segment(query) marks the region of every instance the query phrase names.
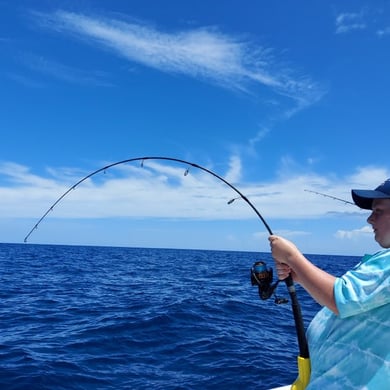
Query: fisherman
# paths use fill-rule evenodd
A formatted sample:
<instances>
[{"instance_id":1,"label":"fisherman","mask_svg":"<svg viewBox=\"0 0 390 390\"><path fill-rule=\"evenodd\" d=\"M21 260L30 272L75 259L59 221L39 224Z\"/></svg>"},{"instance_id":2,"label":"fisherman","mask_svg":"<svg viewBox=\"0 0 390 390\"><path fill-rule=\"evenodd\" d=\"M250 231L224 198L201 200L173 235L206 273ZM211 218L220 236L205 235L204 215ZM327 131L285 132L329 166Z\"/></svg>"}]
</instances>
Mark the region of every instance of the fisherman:
<instances>
[{"instance_id":1,"label":"fisherman","mask_svg":"<svg viewBox=\"0 0 390 390\"><path fill-rule=\"evenodd\" d=\"M376 240L383 249L372 255L365 255L359 264L340 277L336 277L322 270L309 261L293 243L279 236L271 235L269 239L279 279L284 281L290 273L294 281L301 284L320 305L324 306L314 318L308 328L307 333L311 364L311 377L307 389L358 389L381 390L390 389L390 178L373 190L352 190L352 199L359 208L373 210L367 220L372 226Z\"/></svg>"}]
</instances>

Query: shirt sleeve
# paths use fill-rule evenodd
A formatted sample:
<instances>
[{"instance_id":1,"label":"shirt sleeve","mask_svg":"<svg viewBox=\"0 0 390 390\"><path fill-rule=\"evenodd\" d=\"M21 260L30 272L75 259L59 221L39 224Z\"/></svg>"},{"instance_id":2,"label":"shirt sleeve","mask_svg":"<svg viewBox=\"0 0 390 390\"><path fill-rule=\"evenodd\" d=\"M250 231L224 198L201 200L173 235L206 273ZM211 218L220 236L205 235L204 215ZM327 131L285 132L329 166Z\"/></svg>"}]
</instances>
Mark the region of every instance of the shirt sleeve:
<instances>
[{"instance_id":1,"label":"shirt sleeve","mask_svg":"<svg viewBox=\"0 0 390 390\"><path fill-rule=\"evenodd\" d=\"M341 277L336 279L334 286L334 293L336 305L341 318L352 316L372 309L390 303L390 250L385 250L371 256L366 255L356 267L346 273Z\"/></svg>"}]
</instances>

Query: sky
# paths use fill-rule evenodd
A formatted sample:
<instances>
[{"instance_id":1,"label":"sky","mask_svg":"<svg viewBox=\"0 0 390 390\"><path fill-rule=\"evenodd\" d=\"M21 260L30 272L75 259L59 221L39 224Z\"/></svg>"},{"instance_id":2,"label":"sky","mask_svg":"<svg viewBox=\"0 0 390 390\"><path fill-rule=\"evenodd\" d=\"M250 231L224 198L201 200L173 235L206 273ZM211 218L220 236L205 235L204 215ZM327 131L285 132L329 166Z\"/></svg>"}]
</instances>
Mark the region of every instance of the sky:
<instances>
[{"instance_id":1,"label":"sky","mask_svg":"<svg viewBox=\"0 0 390 390\"><path fill-rule=\"evenodd\" d=\"M250 204L259 212L273 232L292 240L303 253L354 255L359 256L380 249L366 220L370 212L351 205L351 189L373 189L390 177L389 155L390 89L390 1L334 1L180 0L153 1L149 0L11 1L0 0L0 130L0 243L22 243L29 231L28 243L254 251L269 252L268 231ZM141 157L165 157L186 161L191 164L161 159L145 159ZM103 167L130 159L136 160L98 171ZM68 192L78 181L99 170ZM48 215L34 227L48 209ZM228 185L209 170L233 186Z\"/></svg>"}]
</instances>

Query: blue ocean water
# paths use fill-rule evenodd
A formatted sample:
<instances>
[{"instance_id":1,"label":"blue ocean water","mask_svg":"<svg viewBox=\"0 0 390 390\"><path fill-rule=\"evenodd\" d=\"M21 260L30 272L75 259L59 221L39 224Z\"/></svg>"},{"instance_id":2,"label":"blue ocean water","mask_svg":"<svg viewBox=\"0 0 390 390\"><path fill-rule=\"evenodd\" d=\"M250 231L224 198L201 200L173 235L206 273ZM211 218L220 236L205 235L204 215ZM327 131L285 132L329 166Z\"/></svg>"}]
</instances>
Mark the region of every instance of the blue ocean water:
<instances>
[{"instance_id":1,"label":"blue ocean water","mask_svg":"<svg viewBox=\"0 0 390 390\"><path fill-rule=\"evenodd\" d=\"M272 266L270 253L133 248L0 244L0 389L252 389L264 389L293 382L297 375L296 360L298 352L294 322L290 304L276 305L273 299L263 301L259 299L257 287L252 287L250 281L250 269L255 260L264 260ZM311 260L334 274L341 274L359 261L358 257L311 255ZM320 307L297 285L297 292L306 326ZM276 291L278 296L289 297L285 286L282 282Z\"/></svg>"}]
</instances>

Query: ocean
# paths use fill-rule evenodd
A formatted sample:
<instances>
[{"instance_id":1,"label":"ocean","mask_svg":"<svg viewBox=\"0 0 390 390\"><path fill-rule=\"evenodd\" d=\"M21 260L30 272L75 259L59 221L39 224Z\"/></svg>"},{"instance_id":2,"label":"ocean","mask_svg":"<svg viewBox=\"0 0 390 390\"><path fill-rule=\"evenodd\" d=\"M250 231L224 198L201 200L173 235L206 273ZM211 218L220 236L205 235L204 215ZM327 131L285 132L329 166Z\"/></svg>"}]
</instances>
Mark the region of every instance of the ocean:
<instances>
[{"instance_id":1,"label":"ocean","mask_svg":"<svg viewBox=\"0 0 390 390\"><path fill-rule=\"evenodd\" d=\"M193 250L16 244L0 244L0 389L7 389L230 389L267 389L293 382L297 374L296 360L298 353L294 321L290 303L277 305L273 298L260 301L257 286L251 286L250 269L255 261L262 260L272 267L273 263L269 253ZM359 261L359 257L341 256L308 255L311 260L325 270L340 275ZM306 327L320 307L297 284L297 293ZM289 297L284 283L280 283L276 291L278 297Z\"/></svg>"}]
</instances>

